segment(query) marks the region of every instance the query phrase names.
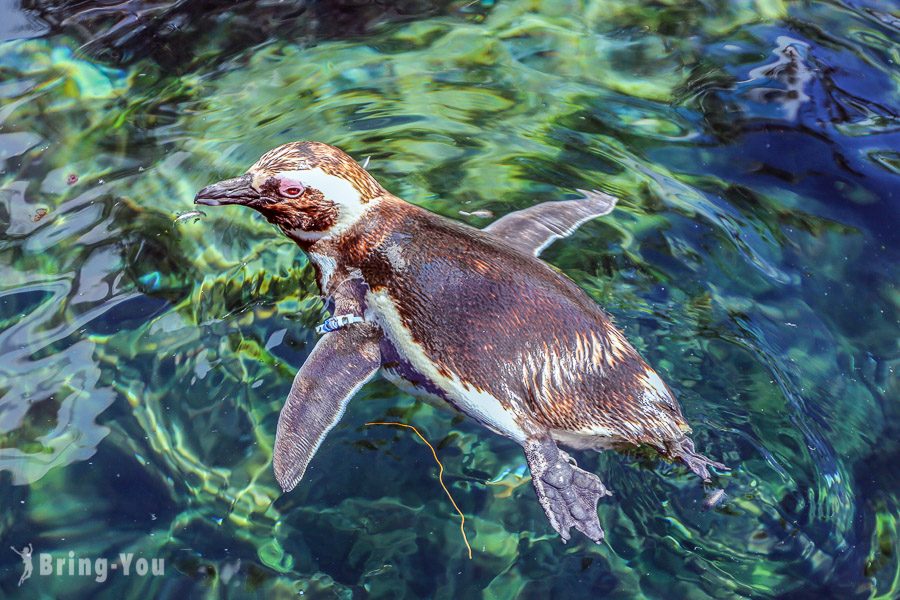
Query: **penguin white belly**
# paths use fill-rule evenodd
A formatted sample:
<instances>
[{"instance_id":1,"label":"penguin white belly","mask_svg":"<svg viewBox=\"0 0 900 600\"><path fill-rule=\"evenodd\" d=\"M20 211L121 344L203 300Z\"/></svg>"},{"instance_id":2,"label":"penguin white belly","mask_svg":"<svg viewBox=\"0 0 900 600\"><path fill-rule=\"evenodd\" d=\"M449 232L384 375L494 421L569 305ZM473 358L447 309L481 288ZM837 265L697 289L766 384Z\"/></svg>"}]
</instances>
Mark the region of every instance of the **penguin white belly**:
<instances>
[{"instance_id":1,"label":"penguin white belly","mask_svg":"<svg viewBox=\"0 0 900 600\"><path fill-rule=\"evenodd\" d=\"M498 399L485 391L478 390L474 385L468 384L452 374L449 378L441 374L435 364L430 360L422 347L413 338L410 332L404 324L394 303L386 291L368 291L366 297L366 320L374 321L379 325L399 355L418 373L427 379L429 383L439 390L457 408L496 432L521 443L525 441L526 435L516 419L514 413L504 408ZM391 382L403 377L395 371L384 369L385 374ZM416 385L416 390L431 395L428 391Z\"/></svg>"}]
</instances>

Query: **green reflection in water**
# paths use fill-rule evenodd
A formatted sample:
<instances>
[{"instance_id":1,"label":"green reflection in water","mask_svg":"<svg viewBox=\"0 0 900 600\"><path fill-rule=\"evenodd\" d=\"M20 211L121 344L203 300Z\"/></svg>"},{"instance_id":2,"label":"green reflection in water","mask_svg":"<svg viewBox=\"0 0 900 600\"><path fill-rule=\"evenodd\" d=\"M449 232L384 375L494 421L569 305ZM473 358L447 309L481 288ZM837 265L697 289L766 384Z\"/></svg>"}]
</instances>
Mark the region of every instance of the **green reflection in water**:
<instances>
[{"instance_id":1,"label":"green reflection in water","mask_svg":"<svg viewBox=\"0 0 900 600\"><path fill-rule=\"evenodd\" d=\"M835 3L745 2L503 2L482 18L443 16L384 26L361 38L312 44L277 39L221 59L214 38L179 76L146 59L116 68L87 58L76 41L59 35L2 45L0 227L0 484L4 501L2 540L58 555L112 556L125 551L167 559L166 578L111 578L102 590L112 597L199 596L424 597L774 597L787 596L893 597L900 589L897 523L896 247L886 226L896 213L897 51L890 11ZM620 209L549 249L545 256L615 314L628 336L676 389L704 452L736 468L720 479L728 498L714 511L701 510L705 491L684 470L643 455L579 455L616 493L598 509L608 536L605 546L558 543L534 498L519 448L445 409L419 403L380 381L365 387L327 440L297 491L282 497L269 468L277 414L296 368L313 346L322 307L304 257L256 216L228 208L175 225L199 186L240 172L270 146L296 139L319 139L371 160L370 169L390 190L420 205L480 227L491 219L459 211L502 213L595 186L619 195ZM452 509L436 486L434 466L408 434L361 427L380 418L414 423L435 444L446 468L445 478L466 516L476 560L467 562ZM46 594L93 597L99 588L87 577L34 578L26 584ZM3 594L17 593L18 557L0 557Z\"/></svg>"}]
</instances>

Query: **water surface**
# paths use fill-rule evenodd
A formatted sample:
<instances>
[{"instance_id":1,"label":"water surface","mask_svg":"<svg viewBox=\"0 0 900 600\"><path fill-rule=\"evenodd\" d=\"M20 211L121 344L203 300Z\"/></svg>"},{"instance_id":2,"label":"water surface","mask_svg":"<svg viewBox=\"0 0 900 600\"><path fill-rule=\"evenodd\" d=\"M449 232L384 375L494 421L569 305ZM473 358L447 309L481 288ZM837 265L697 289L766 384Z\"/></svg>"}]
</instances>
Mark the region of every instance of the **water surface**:
<instances>
[{"instance_id":1,"label":"water surface","mask_svg":"<svg viewBox=\"0 0 900 600\"><path fill-rule=\"evenodd\" d=\"M57 6L42 2L4 6L0 62L0 542L58 556L115 557L121 552L166 559L165 577L34 577L18 588L20 557L0 548L0 595L7 597L182 597L587 598L895 598L900 592L897 240L900 179L900 14L892 2L550 0L485 2L321 3L286 7L273 3ZM728 495L715 510L703 511L705 488L684 469L647 455L577 454L581 465L597 473L615 494L598 507L608 540L599 547L580 537L562 546L533 495L519 447L445 408L422 404L380 380L363 387L293 493L281 495L270 468L277 415L297 368L312 349L323 313L310 266L297 248L249 210L223 209L176 223L200 186L241 172L270 147L300 138L327 141L370 163L369 169L388 189L414 203L480 227L493 215L597 187L621 198L618 209L543 254L611 312L630 339L677 392L702 452L734 468L716 480ZM411 423L436 445L450 489L464 513L475 560L469 560L430 453L409 431L363 425L375 419Z\"/></svg>"}]
</instances>

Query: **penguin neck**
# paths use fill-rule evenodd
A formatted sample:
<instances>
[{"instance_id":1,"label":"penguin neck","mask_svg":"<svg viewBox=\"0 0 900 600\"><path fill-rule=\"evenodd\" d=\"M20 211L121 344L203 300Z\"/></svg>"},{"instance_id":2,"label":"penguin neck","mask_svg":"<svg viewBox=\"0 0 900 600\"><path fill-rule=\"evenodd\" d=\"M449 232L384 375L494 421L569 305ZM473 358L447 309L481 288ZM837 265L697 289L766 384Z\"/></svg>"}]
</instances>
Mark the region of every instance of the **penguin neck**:
<instances>
[{"instance_id":1,"label":"penguin neck","mask_svg":"<svg viewBox=\"0 0 900 600\"><path fill-rule=\"evenodd\" d=\"M417 208L393 195L385 194L376 204L366 211L365 215L338 235L326 237L307 243L295 239L298 245L305 251L316 270L318 284L323 295L329 295L336 281L344 278L356 271L393 231L397 229L408 214Z\"/></svg>"}]
</instances>

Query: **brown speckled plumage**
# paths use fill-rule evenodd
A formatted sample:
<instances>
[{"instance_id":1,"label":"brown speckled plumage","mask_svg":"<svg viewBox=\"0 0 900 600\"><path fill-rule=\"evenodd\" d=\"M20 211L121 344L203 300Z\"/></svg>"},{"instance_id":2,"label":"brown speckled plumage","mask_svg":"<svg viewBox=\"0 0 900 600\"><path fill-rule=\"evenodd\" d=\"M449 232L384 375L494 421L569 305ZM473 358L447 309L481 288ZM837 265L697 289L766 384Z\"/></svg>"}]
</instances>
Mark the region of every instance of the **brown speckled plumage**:
<instances>
[{"instance_id":1,"label":"brown speckled plumage","mask_svg":"<svg viewBox=\"0 0 900 600\"><path fill-rule=\"evenodd\" d=\"M571 282L539 260L515 251L480 231L437 216L394 198L388 198L371 211L367 219L333 242L316 247L315 251L340 257L348 269L359 269L372 290L387 289L413 336L445 375L456 374L460 379L509 403L510 410L521 410L546 428L579 431L598 426L619 433L622 442L647 443L662 448L664 440L680 439L689 429L675 400L649 406L639 401L645 387L640 376L650 369L618 331L604 311ZM401 247L408 258L400 269L389 249Z\"/></svg>"}]
</instances>

